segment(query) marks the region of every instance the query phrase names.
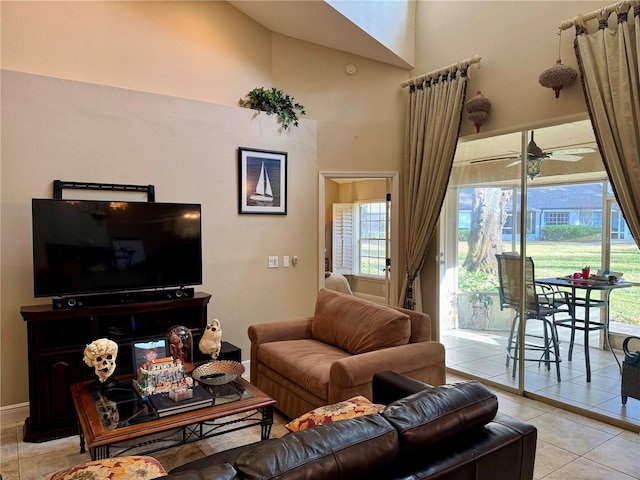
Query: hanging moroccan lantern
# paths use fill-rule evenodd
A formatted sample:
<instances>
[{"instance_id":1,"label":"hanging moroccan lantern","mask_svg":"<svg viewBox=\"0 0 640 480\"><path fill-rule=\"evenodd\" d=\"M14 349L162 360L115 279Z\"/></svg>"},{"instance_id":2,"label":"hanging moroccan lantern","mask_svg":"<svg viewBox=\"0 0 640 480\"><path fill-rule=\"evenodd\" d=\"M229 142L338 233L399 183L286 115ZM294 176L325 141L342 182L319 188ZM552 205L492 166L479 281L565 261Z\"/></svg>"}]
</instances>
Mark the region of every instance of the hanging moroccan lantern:
<instances>
[{"instance_id":1,"label":"hanging moroccan lantern","mask_svg":"<svg viewBox=\"0 0 640 480\"><path fill-rule=\"evenodd\" d=\"M576 70L569 66L562 64L559 58L554 66L544 71L539 77L539 82L543 87L552 88L555 92L555 98L559 98L560 90L564 87L569 85L575 81L577 77L577 73Z\"/></svg>"},{"instance_id":2,"label":"hanging moroccan lantern","mask_svg":"<svg viewBox=\"0 0 640 480\"><path fill-rule=\"evenodd\" d=\"M559 39L558 44L558 59L555 65L541 73L539 77L539 82L543 87L552 88L555 92L555 98L559 98L560 90L566 86L570 85L576 80L577 76L576 70L569 66L562 64L561 59L561 39L562 29L560 28L557 34Z\"/></svg>"},{"instance_id":3,"label":"hanging moroccan lantern","mask_svg":"<svg viewBox=\"0 0 640 480\"><path fill-rule=\"evenodd\" d=\"M481 126L487 121L491 107L491 102L478 91L476 95L466 103L466 109L469 114L469 119L475 126L478 134Z\"/></svg>"}]
</instances>

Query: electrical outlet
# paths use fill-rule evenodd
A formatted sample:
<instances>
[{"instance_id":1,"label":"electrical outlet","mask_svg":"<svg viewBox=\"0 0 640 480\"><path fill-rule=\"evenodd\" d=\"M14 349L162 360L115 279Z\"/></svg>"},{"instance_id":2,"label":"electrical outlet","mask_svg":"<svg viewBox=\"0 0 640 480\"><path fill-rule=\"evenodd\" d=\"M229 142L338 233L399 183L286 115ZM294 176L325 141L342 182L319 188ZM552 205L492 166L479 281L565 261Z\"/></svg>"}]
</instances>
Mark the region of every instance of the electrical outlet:
<instances>
[{"instance_id":1,"label":"electrical outlet","mask_svg":"<svg viewBox=\"0 0 640 480\"><path fill-rule=\"evenodd\" d=\"M268 267L271 268L278 268L278 256L269 256L268 259Z\"/></svg>"}]
</instances>

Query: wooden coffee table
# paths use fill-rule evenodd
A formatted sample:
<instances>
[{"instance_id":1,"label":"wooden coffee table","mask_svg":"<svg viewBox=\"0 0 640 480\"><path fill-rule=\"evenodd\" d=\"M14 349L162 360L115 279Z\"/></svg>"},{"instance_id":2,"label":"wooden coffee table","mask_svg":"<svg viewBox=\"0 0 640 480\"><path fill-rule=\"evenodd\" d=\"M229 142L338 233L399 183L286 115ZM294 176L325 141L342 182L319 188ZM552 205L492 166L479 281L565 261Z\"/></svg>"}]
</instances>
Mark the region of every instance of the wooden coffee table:
<instances>
[{"instance_id":1,"label":"wooden coffee table","mask_svg":"<svg viewBox=\"0 0 640 480\"><path fill-rule=\"evenodd\" d=\"M91 381L71 385L71 391L77 415L81 454L85 452L85 441L93 460L123 455L146 454L255 426L261 425L261 441L269 438L273 421L273 405L277 402L242 378L225 385L208 387L215 399L214 405L159 418L152 408L133 390L130 377L120 377L116 387L102 390L91 388L96 383Z\"/></svg>"}]
</instances>

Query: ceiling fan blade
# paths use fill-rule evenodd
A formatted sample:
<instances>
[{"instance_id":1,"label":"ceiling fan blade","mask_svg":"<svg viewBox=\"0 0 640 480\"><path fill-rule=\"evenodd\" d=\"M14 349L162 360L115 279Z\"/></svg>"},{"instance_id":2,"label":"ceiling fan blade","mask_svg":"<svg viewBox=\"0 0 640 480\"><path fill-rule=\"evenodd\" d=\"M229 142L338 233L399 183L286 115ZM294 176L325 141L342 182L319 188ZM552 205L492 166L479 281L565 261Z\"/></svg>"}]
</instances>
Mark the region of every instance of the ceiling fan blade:
<instances>
[{"instance_id":1,"label":"ceiling fan blade","mask_svg":"<svg viewBox=\"0 0 640 480\"><path fill-rule=\"evenodd\" d=\"M519 165L521 163L520 159L519 159L514 162L513 162L506 166L507 167L516 166L514 165Z\"/></svg>"},{"instance_id":2,"label":"ceiling fan blade","mask_svg":"<svg viewBox=\"0 0 640 480\"><path fill-rule=\"evenodd\" d=\"M592 148L588 147L576 147L578 148L573 148L561 149L553 151L552 153L555 157L557 153L558 154L562 155L563 154L577 154L594 153L596 150Z\"/></svg>"},{"instance_id":3,"label":"ceiling fan blade","mask_svg":"<svg viewBox=\"0 0 640 480\"><path fill-rule=\"evenodd\" d=\"M555 152L547 159L551 160L559 160L563 161L576 162L582 159L583 157L578 155L560 154L556 154Z\"/></svg>"},{"instance_id":4,"label":"ceiling fan blade","mask_svg":"<svg viewBox=\"0 0 640 480\"><path fill-rule=\"evenodd\" d=\"M474 160L468 163L471 164L476 164L492 162L508 160L517 159L519 163L519 157L511 156L505 156L503 157L498 157L475 160Z\"/></svg>"}]
</instances>

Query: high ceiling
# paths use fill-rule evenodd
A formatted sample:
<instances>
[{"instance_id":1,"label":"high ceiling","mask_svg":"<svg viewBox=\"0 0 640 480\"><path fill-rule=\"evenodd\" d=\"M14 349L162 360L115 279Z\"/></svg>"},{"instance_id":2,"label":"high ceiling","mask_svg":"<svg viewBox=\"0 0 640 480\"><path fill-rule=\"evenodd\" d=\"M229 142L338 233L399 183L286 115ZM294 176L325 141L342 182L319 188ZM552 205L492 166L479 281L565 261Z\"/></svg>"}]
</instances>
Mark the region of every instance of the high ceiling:
<instances>
[{"instance_id":1,"label":"high ceiling","mask_svg":"<svg viewBox=\"0 0 640 480\"><path fill-rule=\"evenodd\" d=\"M410 69L411 65L348 19L325 1L259 0L229 0L228 3L271 31L277 33L322 46L354 54L403 68Z\"/></svg>"},{"instance_id":2,"label":"high ceiling","mask_svg":"<svg viewBox=\"0 0 640 480\"><path fill-rule=\"evenodd\" d=\"M228 3L271 31L297 39L372 59L388 64L410 69L410 65L397 55L349 20L324 0L301 1L297 0L228 0ZM456 152L455 164L463 164L505 156L517 156L521 148L521 132L459 142ZM545 152L568 148L585 146L597 148L590 121L584 120L535 130L535 141Z\"/></svg>"}]
</instances>

